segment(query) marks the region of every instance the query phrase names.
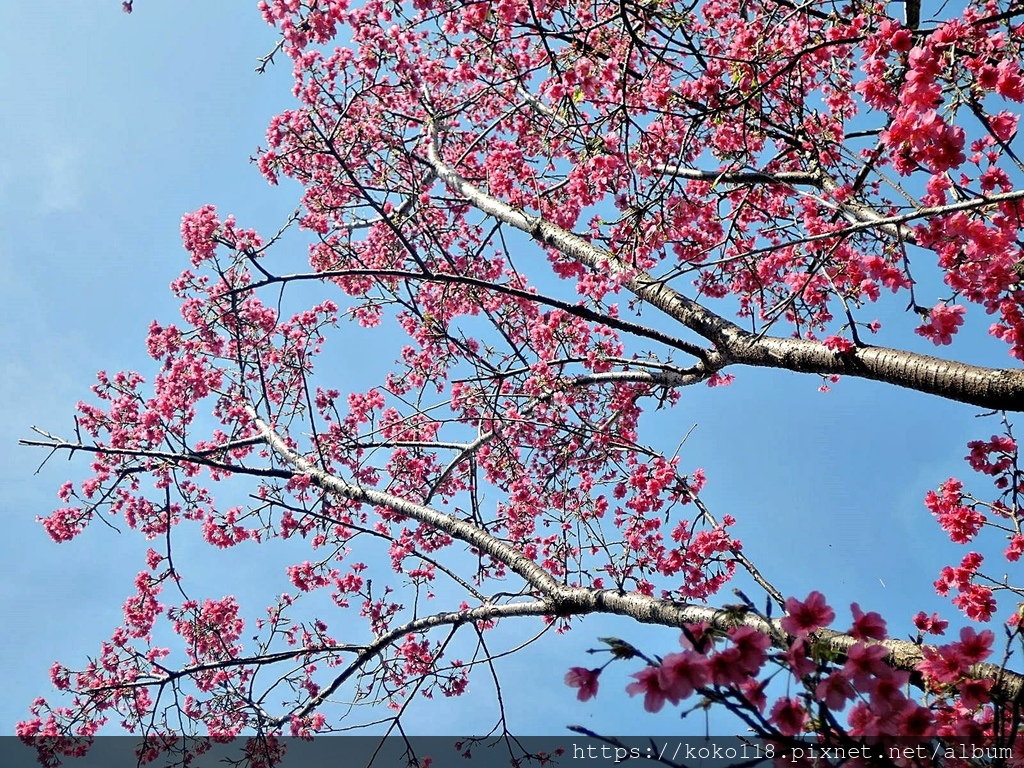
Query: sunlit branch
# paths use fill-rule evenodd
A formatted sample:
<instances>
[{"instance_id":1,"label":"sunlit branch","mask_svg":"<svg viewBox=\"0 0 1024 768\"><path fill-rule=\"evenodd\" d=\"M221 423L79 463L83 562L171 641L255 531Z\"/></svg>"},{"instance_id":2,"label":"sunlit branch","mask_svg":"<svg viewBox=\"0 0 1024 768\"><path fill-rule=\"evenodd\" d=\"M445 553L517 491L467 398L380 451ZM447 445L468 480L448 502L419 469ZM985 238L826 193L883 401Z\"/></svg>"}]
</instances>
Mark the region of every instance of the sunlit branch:
<instances>
[{"instance_id":1,"label":"sunlit branch","mask_svg":"<svg viewBox=\"0 0 1024 768\"><path fill-rule=\"evenodd\" d=\"M607 613L629 616L640 622L678 627L705 622L722 632L741 623L769 636L777 646L788 648L790 640L777 621L771 621L753 613L746 613L738 621L733 612L701 606L672 603L638 593L570 587L560 583L514 548L494 538L474 525L434 510L379 491L350 484L313 466L290 448L267 424L252 414L255 423L275 452L320 487L352 500L380 505L434 526L492 556L535 586L544 597L541 601L499 607L510 612L503 615L543 615L568 616ZM972 675L993 680L995 689L1008 699L1014 699L1024 691L1024 676L989 664L978 664L971 668ZM887 649L886 662L896 668L911 671L924 657L922 646L908 641L887 640L879 642ZM484 620L499 615L486 613L499 606L485 606L471 611L442 614L417 621L436 622L431 626ZM836 654L845 654L859 639L834 630L820 630L812 635L813 640L824 644ZM334 689L344 681L339 679Z\"/></svg>"},{"instance_id":2,"label":"sunlit branch","mask_svg":"<svg viewBox=\"0 0 1024 768\"><path fill-rule=\"evenodd\" d=\"M982 407L1024 411L1024 371L1013 369L994 369L941 359L905 350L863 346L840 355L817 341L757 335L747 331L643 272L621 262L615 255L541 217L529 215L485 193L465 179L441 159L437 130L433 126L427 154L439 178L485 214L532 235L536 240L598 271L610 271L635 295L715 344L716 352L708 362L717 369L733 364L785 369L798 372L852 376L880 381ZM823 240L888 224L896 224L927 216L981 207L999 202L1024 199L1024 189L979 200L926 209L845 228L834 233L806 238L802 242Z\"/></svg>"},{"instance_id":3,"label":"sunlit branch","mask_svg":"<svg viewBox=\"0 0 1024 768\"><path fill-rule=\"evenodd\" d=\"M775 251L779 248L805 244L843 237L853 234L903 224L907 222L964 211L976 210L1001 203L1024 200L1024 189L988 195L980 195L971 199L939 206L921 207L903 214L872 218L829 232L806 236L779 244L750 250L746 255L750 257L754 257Z\"/></svg>"},{"instance_id":4,"label":"sunlit branch","mask_svg":"<svg viewBox=\"0 0 1024 768\"><path fill-rule=\"evenodd\" d=\"M439 511L381 491L352 484L315 466L288 446L284 439L250 409L250 416L272 450L285 462L295 468L298 474L308 475L314 484L343 498L385 507L393 511L429 525L467 543L505 565L544 594L558 589L559 585L549 573L514 548L497 539L474 525Z\"/></svg>"}]
</instances>

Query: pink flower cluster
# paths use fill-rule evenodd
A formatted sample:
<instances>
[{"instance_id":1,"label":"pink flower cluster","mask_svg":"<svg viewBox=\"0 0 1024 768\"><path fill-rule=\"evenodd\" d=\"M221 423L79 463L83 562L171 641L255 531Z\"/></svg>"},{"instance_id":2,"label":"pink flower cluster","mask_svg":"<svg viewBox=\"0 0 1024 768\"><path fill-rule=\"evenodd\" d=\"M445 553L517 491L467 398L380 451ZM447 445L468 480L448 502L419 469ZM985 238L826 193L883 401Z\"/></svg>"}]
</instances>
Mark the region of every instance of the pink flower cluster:
<instances>
[{"instance_id":1,"label":"pink flower cluster","mask_svg":"<svg viewBox=\"0 0 1024 768\"><path fill-rule=\"evenodd\" d=\"M963 544L972 540L979 532L986 521L985 515L972 507L963 505L962 483L953 477L940 486L939 492L929 491L925 498L925 505L937 518L940 525L954 543Z\"/></svg>"},{"instance_id":2,"label":"pink flower cluster","mask_svg":"<svg viewBox=\"0 0 1024 768\"><path fill-rule=\"evenodd\" d=\"M989 587L975 583L975 579L984 561L984 557L976 552L970 552L962 558L959 566L947 566L942 569L939 579L935 583L936 592L944 597L952 591L957 593L952 602L974 621L987 621L991 619L996 607L993 590Z\"/></svg>"},{"instance_id":3,"label":"pink flower cluster","mask_svg":"<svg viewBox=\"0 0 1024 768\"><path fill-rule=\"evenodd\" d=\"M1024 534L1020 534L1020 495L1024 488L1024 480L1018 466L1017 444L1008 421L1004 418L1005 433L993 435L988 439L970 441L965 459L974 471L989 478L997 497L989 501L968 492L960 479L950 478L925 496L925 505L935 517L952 542L962 545L970 544L980 550L968 552L958 564L944 567L935 583L937 594L944 596L953 595L952 602L974 621L988 621L994 616L997 608L996 596L998 577L982 572L984 533L1001 535L1007 543L1002 554L1007 562L1017 562L1024 553ZM1020 622L1020 612L1016 611L1006 619L1014 627Z\"/></svg>"},{"instance_id":4,"label":"pink flower cluster","mask_svg":"<svg viewBox=\"0 0 1024 768\"><path fill-rule=\"evenodd\" d=\"M952 343L953 337L964 322L964 315L967 309L960 305L948 306L944 304L938 304L930 311L928 319L925 323L916 329L916 333L929 339L937 345L948 345Z\"/></svg>"}]
</instances>

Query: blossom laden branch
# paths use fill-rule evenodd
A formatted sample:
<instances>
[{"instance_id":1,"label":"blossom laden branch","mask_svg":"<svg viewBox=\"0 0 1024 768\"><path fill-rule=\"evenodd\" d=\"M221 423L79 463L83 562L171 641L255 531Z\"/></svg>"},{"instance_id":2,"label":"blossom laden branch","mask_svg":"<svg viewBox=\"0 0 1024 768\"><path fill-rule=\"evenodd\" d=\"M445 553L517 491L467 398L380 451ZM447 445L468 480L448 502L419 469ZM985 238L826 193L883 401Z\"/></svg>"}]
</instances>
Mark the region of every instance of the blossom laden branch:
<instances>
[{"instance_id":1,"label":"blossom laden branch","mask_svg":"<svg viewBox=\"0 0 1024 768\"><path fill-rule=\"evenodd\" d=\"M417 283L470 286L481 290L505 295L561 310L571 315L641 338L651 340L692 355L702 362L706 362L712 352L693 343L636 322L597 311L581 303L574 303L543 294L492 281L488 281L461 274L428 273L405 270L383 269L350 268L324 270L313 273L300 273L281 275L269 275L238 292L247 293L269 285L296 282L365 277L390 278L413 281Z\"/></svg>"},{"instance_id":2,"label":"blossom laden branch","mask_svg":"<svg viewBox=\"0 0 1024 768\"><path fill-rule=\"evenodd\" d=\"M559 586L549 573L524 556L521 552L491 536L480 528L450 515L383 492L350 483L317 467L290 448L284 439L254 412L250 408L250 416L267 443L283 461L295 468L297 474L307 475L318 487L355 502L363 502L388 508L395 512L428 524L464 542L503 563L520 576L532 587L543 593L557 592Z\"/></svg>"},{"instance_id":3,"label":"blossom laden branch","mask_svg":"<svg viewBox=\"0 0 1024 768\"><path fill-rule=\"evenodd\" d=\"M379 655L405 637L422 634L439 627L449 627L456 629L462 626L504 618L532 616L549 616L551 607L547 600L531 600L500 605L491 604L458 611L435 614L417 619L399 627L376 639L370 644L336 677L297 711L294 716L307 717L323 705L348 680L366 665L368 661ZM280 726L288 718L283 718L276 725Z\"/></svg>"},{"instance_id":4,"label":"blossom laden branch","mask_svg":"<svg viewBox=\"0 0 1024 768\"><path fill-rule=\"evenodd\" d=\"M440 153L440 138L437 128L430 124L427 156L439 178L483 213L524 232L595 271L610 270L627 290L714 344L716 349L707 362L710 368L718 371L729 365L746 365L828 375L843 375L879 381L990 409L1024 412L1024 371L1015 369L993 369L897 349L861 346L839 355L821 342L753 334L671 288L664 282L622 263L615 255L542 218L527 214L481 191L444 162ZM917 217L919 212L856 226L866 230L880 223L900 223ZM976 200L944 207L944 212L979 207ZM1024 199L1023 190L1007 195L1006 200Z\"/></svg>"},{"instance_id":5,"label":"blossom laden branch","mask_svg":"<svg viewBox=\"0 0 1024 768\"><path fill-rule=\"evenodd\" d=\"M500 560L538 590L543 599L523 605L504 606L508 615L584 616L595 613L608 613L630 617L639 622L674 627L705 624L723 633L738 626L748 627L766 636L779 648L788 648L794 638L784 629L782 620L770 620L750 611L736 612L704 606L671 603L647 595L567 586L554 580L515 549L494 539L474 526L434 510L373 490L353 485L318 469L291 449L263 420L254 415L254 421L261 433L278 455L321 487L349 499L381 505L437 527ZM1006 701L1017 701L1024 693L1024 676L992 664L976 664L971 669L972 676L993 681L995 688ZM885 661L895 669L914 671L925 658L928 647L914 642L889 639L877 642L886 649ZM808 636L810 640L823 646L830 653L843 656L860 640L837 630L819 629ZM484 620L493 614L479 615L471 611L448 614L423 620L441 624ZM477 610L487 613L493 608L489 606Z\"/></svg>"},{"instance_id":6,"label":"blossom laden branch","mask_svg":"<svg viewBox=\"0 0 1024 768\"><path fill-rule=\"evenodd\" d=\"M708 182L713 185L722 184L737 186L772 184L790 186L811 186L833 194L840 191L840 185L831 177L820 170L812 171L782 171L772 172L753 170L733 170L725 169L720 171L682 167L673 165L661 165L654 168L655 172L675 178ZM914 230L903 221L894 221L865 204L845 199L839 201L829 200L827 204L834 205L852 219L908 244L914 244L918 241ZM838 230L837 235L844 235L854 230ZM771 249L782 248L781 244ZM800 240L800 243L813 241Z\"/></svg>"}]
</instances>

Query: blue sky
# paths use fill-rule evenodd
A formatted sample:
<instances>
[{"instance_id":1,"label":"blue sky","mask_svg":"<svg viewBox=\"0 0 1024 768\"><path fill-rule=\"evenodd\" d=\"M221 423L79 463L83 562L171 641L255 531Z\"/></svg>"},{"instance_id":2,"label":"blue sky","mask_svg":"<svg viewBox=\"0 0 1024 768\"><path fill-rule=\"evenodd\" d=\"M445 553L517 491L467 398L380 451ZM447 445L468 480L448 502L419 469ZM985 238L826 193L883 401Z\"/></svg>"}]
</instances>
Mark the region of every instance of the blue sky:
<instances>
[{"instance_id":1,"label":"blue sky","mask_svg":"<svg viewBox=\"0 0 1024 768\"><path fill-rule=\"evenodd\" d=\"M177 233L182 213L209 202L266 233L274 230L295 205L295 187L270 188L249 162L271 116L291 104L289 65L278 66L262 76L253 73L257 57L270 50L275 38L251 3L140 0L132 17L121 14L116 0L55 0L10 4L0 31L0 97L8 115L6 140L0 146L0 262L5 309L0 318L0 419L5 533L0 554L7 566L0 588L4 695L0 701L0 734L11 733L34 696L51 694L47 668L57 658L73 667L110 635L147 545L138 537L95 526L72 544L53 545L34 519L57 506L56 491L63 480L82 477L84 466L56 456L36 475L44 453L15 446L33 424L68 435L76 401L87 397L97 369L152 371L142 343L150 320L174 321L178 310L166 287L188 263ZM716 514L734 513L748 554L786 595L824 590L844 623L851 600L890 618L893 635L905 635L918 608L954 614L930 587L940 568L963 553L945 541L921 503L925 491L952 474L965 475L965 442L994 433L997 423L977 423L974 409L861 381L845 380L823 395L815 379L768 371L740 371L732 388L686 390L677 409L659 414L654 440L672 449L694 423L697 427L681 452L683 469L704 466L710 478L705 500ZM672 711L652 719L622 693L628 669L612 670L597 701L581 705L560 681L567 666L594 663L584 652L599 634L620 634L658 654L674 650L677 633L667 629L638 629L625 622L593 621L504 664L511 723L523 733L551 733L573 722L620 733L701 732L701 723L678 724ZM283 588L283 572L254 558L259 549L217 558L197 547L185 548L216 597L229 592L270 594ZM478 699L428 703L411 712L410 731L427 731L440 706L456 732L483 723ZM1008 366L1005 351L985 336L986 321L975 312L968 359ZM907 301L903 297L878 311L887 324L879 343L906 343L915 320L895 313ZM935 353L910 334L910 345Z\"/></svg>"}]
</instances>

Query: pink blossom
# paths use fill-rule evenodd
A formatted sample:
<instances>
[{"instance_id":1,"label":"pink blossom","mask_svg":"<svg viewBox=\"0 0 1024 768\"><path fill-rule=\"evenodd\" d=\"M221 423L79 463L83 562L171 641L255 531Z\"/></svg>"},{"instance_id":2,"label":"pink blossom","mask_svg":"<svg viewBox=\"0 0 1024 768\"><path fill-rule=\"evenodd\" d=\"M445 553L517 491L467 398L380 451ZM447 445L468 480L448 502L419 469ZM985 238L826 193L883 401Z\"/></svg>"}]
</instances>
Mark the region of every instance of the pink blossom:
<instances>
[{"instance_id":1,"label":"pink blossom","mask_svg":"<svg viewBox=\"0 0 1024 768\"><path fill-rule=\"evenodd\" d=\"M735 374L723 374L719 372L715 372L707 381L707 387L730 386L735 380Z\"/></svg>"},{"instance_id":2,"label":"pink blossom","mask_svg":"<svg viewBox=\"0 0 1024 768\"><path fill-rule=\"evenodd\" d=\"M963 325L966 308L960 305L949 306L939 303L931 311L928 319L924 324L917 328L915 332L931 340L937 345L948 345L952 343L953 336L957 333L959 327Z\"/></svg>"},{"instance_id":3,"label":"pink blossom","mask_svg":"<svg viewBox=\"0 0 1024 768\"><path fill-rule=\"evenodd\" d=\"M1016 534L1010 536L1010 543L1004 552L1005 558L1011 562L1016 562L1020 560L1022 554L1024 554L1024 535Z\"/></svg>"},{"instance_id":4,"label":"pink blossom","mask_svg":"<svg viewBox=\"0 0 1024 768\"><path fill-rule=\"evenodd\" d=\"M749 679L740 684L740 690L747 701L759 711L763 713L767 704L767 700L765 692L768 682L767 680L761 681L754 679Z\"/></svg>"},{"instance_id":5,"label":"pink blossom","mask_svg":"<svg viewBox=\"0 0 1024 768\"><path fill-rule=\"evenodd\" d=\"M781 620L782 628L791 635L804 636L818 629L829 625L835 619L835 613L828 605L824 596L819 591L811 591L804 601L800 601L795 598L788 598L785 603L786 616Z\"/></svg>"},{"instance_id":6,"label":"pink blossom","mask_svg":"<svg viewBox=\"0 0 1024 768\"><path fill-rule=\"evenodd\" d=\"M933 736L935 732L933 714L929 709L909 699L903 698L895 709L890 713L891 723L891 732L902 738L912 738L923 739Z\"/></svg>"},{"instance_id":7,"label":"pink blossom","mask_svg":"<svg viewBox=\"0 0 1024 768\"><path fill-rule=\"evenodd\" d=\"M648 666L631 676L638 681L628 685L626 691L631 696L644 693L644 708L647 712L656 713L662 709L666 701L670 701L674 704L679 704L679 698L671 691L665 689L660 668L655 666Z\"/></svg>"},{"instance_id":8,"label":"pink blossom","mask_svg":"<svg viewBox=\"0 0 1024 768\"><path fill-rule=\"evenodd\" d=\"M966 671L963 659L957 654L947 648L937 648L926 647L923 649L924 659L917 666L918 671L934 684L942 685L954 683L962 677Z\"/></svg>"},{"instance_id":9,"label":"pink blossom","mask_svg":"<svg viewBox=\"0 0 1024 768\"><path fill-rule=\"evenodd\" d=\"M858 603L852 603L851 610L854 619L850 634L855 638L861 640L871 639L878 640L883 640L887 635L885 622L877 612L864 613Z\"/></svg>"},{"instance_id":10,"label":"pink blossom","mask_svg":"<svg viewBox=\"0 0 1024 768\"><path fill-rule=\"evenodd\" d=\"M564 677L566 685L571 687L578 688L577 697L578 701L586 701L596 696L598 691L600 668L596 669L588 669L581 667L571 667Z\"/></svg>"},{"instance_id":11,"label":"pink blossom","mask_svg":"<svg viewBox=\"0 0 1024 768\"><path fill-rule=\"evenodd\" d=\"M716 685L725 686L739 685L749 677L741 665L743 657L739 648L733 646L712 655L709 660L709 668L711 679Z\"/></svg>"},{"instance_id":12,"label":"pink blossom","mask_svg":"<svg viewBox=\"0 0 1024 768\"><path fill-rule=\"evenodd\" d=\"M890 44L894 50L902 52L908 52L911 48L913 44L913 39L911 31L905 28L902 28L895 31L890 39Z\"/></svg>"},{"instance_id":13,"label":"pink blossom","mask_svg":"<svg viewBox=\"0 0 1024 768\"><path fill-rule=\"evenodd\" d=\"M963 627L960 632L960 642L955 645L961 657L969 664L976 664L985 661L991 654L991 647L995 638L994 633L990 630L985 630L979 633L971 627Z\"/></svg>"},{"instance_id":14,"label":"pink blossom","mask_svg":"<svg viewBox=\"0 0 1024 768\"><path fill-rule=\"evenodd\" d=\"M211 205L207 205L195 211L182 216L181 231L184 247L191 253L193 266L197 267L205 261L212 259L216 250L216 236L221 225L216 213L216 208Z\"/></svg>"},{"instance_id":15,"label":"pink blossom","mask_svg":"<svg viewBox=\"0 0 1024 768\"><path fill-rule=\"evenodd\" d=\"M919 612L913 619L914 625L920 632L937 635L942 635L948 626L948 621L941 619L938 613L934 613L929 617L923 612Z\"/></svg>"},{"instance_id":16,"label":"pink blossom","mask_svg":"<svg viewBox=\"0 0 1024 768\"><path fill-rule=\"evenodd\" d=\"M707 684L710 678L709 660L702 654L692 651L685 651L666 655L660 668L660 687L678 701L691 696L695 690Z\"/></svg>"},{"instance_id":17,"label":"pink blossom","mask_svg":"<svg viewBox=\"0 0 1024 768\"><path fill-rule=\"evenodd\" d=\"M738 651L737 666L749 675L756 675L767 660L766 650L771 647L771 640L767 635L751 627L743 626L730 630L730 640Z\"/></svg>"},{"instance_id":18,"label":"pink blossom","mask_svg":"<svg viewBox=\"0 0 1024 768\"><path fill-rule=\"evenodd\" d=\"M848 733L855 738L861 738L867 736L878 736L881 730L882 719L866 701L859 701L850 709L847 719L850 726Z\"/></svg>"},{"instance_id":19,"label":"pink blossom","mask_svg":"<svg viewBox=\"0 0 1024 768\"><path fill-rule=\"evenodd\" d=\"M1017 102L1024 102L1024 79L1021 75L1019 63L1013 61L1004 60L997 66L998 78L996 89L1001 96Z\"/></svg>"},{"instance_id":20,"label":"pink blossom","mask_svg":"<svg viewBox=\"0 0 1024 768\"><path fill-rule=\"evenodd\" d=\"M840 336L833 335L828 337L823 341L823 345L827 348L837 353L843 354L855 349L853 342Z\"/></svg>"},{"instance_id":21,"label":"pink blossom","mask_svg":"<svg viewBox=\"0 0 1024 768\"><path fill-rule=\"evenodd\" d=\"M996 609L996 602L991 588L975 584L970 584L963 588L958 596L953 599L953 604L962 610L967 617L974 621L984 622L990 620Z\"/></svg>"},{"instance_id":22,"label":"pink blossom","mask_svg":"<svg viewBox=\"0 0 1024 768\"><path fill-rule=\"evenodd\" d=\"M832 673L818 683L815 690L815 698L819 701L824 702L829 709L840 711L847 701L854 698L856 692L848 679L841 669Z\"/></svg>"},{"instance_id":23,"label":"pink blossom","mask_svg":"<svg viewBox=\"0 0 1024 768\"><path fill-rule=\"evenodd\" d=\"M1019 116L1007 111L1003 111L998 114L989 118L989 125L995 137L1002 141L1007 142L1011 140L1016 132L1019 119Z\"/></svg>"},{"instance_id":24,"label":"pink blossom","mask_svg":"<svg viewBox=\"0 0 1024 768\"><path fill-rule=\"evenodd\" d=\"M958 687L959 699L961 705L968 710L976 710L987 704L991 701L993 681L989 679L972 679L963 681Z\"/></svg>"},{"instance_id":25,"label":"pink blossom","mask_svg":"<svg viewBox=\"0 0 1024 768\"><path fill-rule=\"evenodd\" d=\"M708 622L703 622L696 624L692 624L686 625L686 632L681 633L679 637L679 643L681 647L687 650L695 650L699 652L704 653L713 648L716 638L715 634L710 630L710 626Z\"/></svg>"},{"instance_id":26,"label":"pink blossom","mask_svg":"<svg viewBox=\"0 0 1024 768\"><path fill-rule=\"evenodd\" d=\"M884 677L893 670L884 662L888 652L885 647L877 644L869 645L858 641L847 652L847 659L843 667L843 674L859 688L869 688L875 678Z\"/></svg>"},{"instance_id":27,"label":"pink blossom","mask_svg":"<svg viewBox=\"0 0 1024 768\"><path fill-rule=\"evenodd\" d=\"M801 679L811 674L815 671L817 666L814 660L810 659L810 648L807 641L803 638L798 637L785 652L786 663L795 678Z\"/></svg>"}]
</instances>

